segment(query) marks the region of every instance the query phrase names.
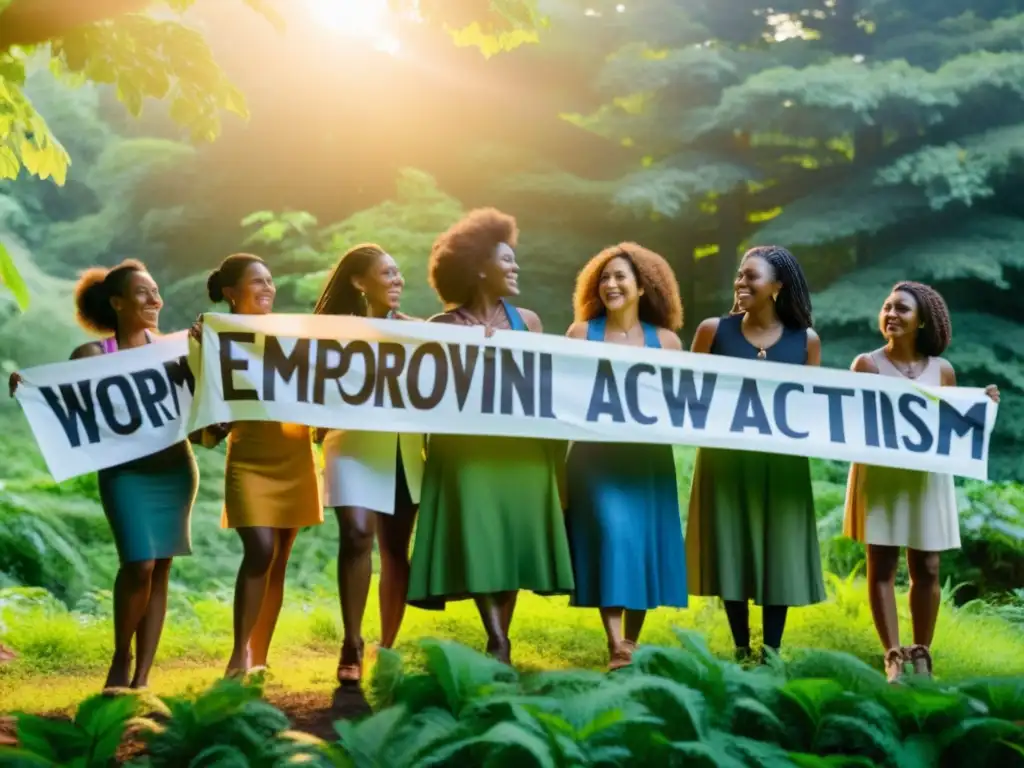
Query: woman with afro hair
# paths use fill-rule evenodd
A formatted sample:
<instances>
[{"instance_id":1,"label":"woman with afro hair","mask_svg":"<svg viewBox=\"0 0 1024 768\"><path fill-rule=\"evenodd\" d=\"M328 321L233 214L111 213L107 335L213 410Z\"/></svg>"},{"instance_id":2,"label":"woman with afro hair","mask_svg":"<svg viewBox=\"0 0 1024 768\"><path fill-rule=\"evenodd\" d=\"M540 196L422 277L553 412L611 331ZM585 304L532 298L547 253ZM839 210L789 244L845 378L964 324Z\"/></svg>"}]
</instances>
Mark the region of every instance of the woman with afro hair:
<instances>
[{"instance_id":1,"label":"woman with afro hair","mask_svg":"<svg viewBox=\"0 0 1024 768\"><path fill-rule=\"evenodd\" d=\"M565 443L538 439L489 436L430 435L428 441L408 596L410 604L426 608L442 607L445 600L474 599L487 633L487 652L508 664L511 648L508 634L518 590L527 589L543 595L570 594L574 585L560 496L560 472L564 467ZM447 310L429 321L483 328L488 337L496 330L542 333L541 321L534 312L514 307L506 299L519 294L515 252L517 229L514 218L493 209L478 209L469 213L435 241L429 260L429 280Z\"/></svg>"},{"instance_id":2,"label":"woman with afro hair","mask_svg":"<svg viewBox=\"0 0 1024 768\"><path fill-rule=\"evenodd\" d=\"M120 560L113 591L114 651L105 684L105 688L145 688L161 636L167 605L169 578L173 557L191 555L190 516L198 485L198 470L189 442L183 441L154 454L97 472L102 506L111 529ZM77 318L85 330L105 338L81 345L72 352L71 359L93 357L159 342L158 323L163 303L158 286L141 261L127 259L111 269L96 267L84 271L75 288ZM11 381L12 396L21 378L15 374ZM134 640L136 657L133 673L132 645Z\"/></svg>"},{"instance_id":3,"label":"woman with afro hair","mask_svg":"<svg viewBox=\"0 0 1024 768\"><path fill-rule=\"evenodd\" d=\"M885 672L891 682L903 676L905 662L910 662L916 675L932 676L931 648L941 597L939 578L940 551L960 548L958 515L953 476L894 468L853 464L849 472L843 533L866 545L869 600L877 633L883 645ZM852 371L904 378L929 386L956 386L954 368L941 356L951 341L951 319L944 299L931 287L915 282L900 282L894 286L879 312L879 328L886 343L883 347L856 357L851 366ZM895 593L895 581L901 546L906 548L910 582L910 603L914 644L904 648L900 643ZM985 391L998 403L999 390L992 384Z\"/></svg>"},{"instance_id":4,"label":"woman with afro hair","mask_svg":"<svg viewBox=\"0 0 1024 768\"><path fill-rule=\"evenodd\" d=\"M689 593L722 598L739 660L750 657L749 600L763 607L763 644L776 652L781 645L788 608L822 602L826 599L816 527L809 460L804 457L735 450L702 448L698 450L692 482L686 537ZM734 306L728 315L704 320L697 329L690 349L695 352L800 365L820 365L821 343L812 327L810 293L801 267L789 250L776 246L754 247L743 256L734 283Z\"/></svg>"},{"instance_id":5,"label":"woman with afro hair","mask_svg":"<svg viewBox=\"0 0 1024 768\"><path fill-rule=\"evenodd\" d=\"M629 664L648 610L663 606L682 608L687 606L686 567L673 448L669 445L577 442L572 445L567 461L568 489L567 523L576 584L572 605L599 608L607 638L611 670ZM677 332L682 325L683 313L677 281L669 264L659 255L634 243L623 243L604 250L589 261L578 276L574 298L575 320L566 333L570 338L657 349L682 350Z\"/></svg>"}]
</instances>

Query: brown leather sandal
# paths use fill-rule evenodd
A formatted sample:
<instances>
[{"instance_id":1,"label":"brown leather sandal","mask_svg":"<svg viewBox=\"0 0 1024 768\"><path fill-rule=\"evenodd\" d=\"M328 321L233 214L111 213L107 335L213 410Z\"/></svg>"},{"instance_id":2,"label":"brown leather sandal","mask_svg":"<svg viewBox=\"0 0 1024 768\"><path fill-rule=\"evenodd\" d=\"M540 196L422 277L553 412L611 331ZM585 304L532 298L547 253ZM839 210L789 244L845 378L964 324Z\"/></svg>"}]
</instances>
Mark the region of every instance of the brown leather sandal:
<instances>
[{"instance_id":1,"label":"brown leather sandal","mask_svg":"<svg viewBox=\"0 0 1024 768\"><path fill-rule=\"evenodd\" d=\"M629 640L624 640L619 646L610 650L609 672L620 669L631 664L632 660L632 655L636 648L636 644Z\"/></svg>"},{"instance_id":2,"label":"brown leather sandal","mask_svg":"<svg viewBox=\"0 0 1024 768\"><path fill-rule=\"evenodd\" d=\"M897 682L904 676L904 664L906 660L906 653L904 648L891 648L885 653L884 660L885 672L888 682L893 683Z\"/></svg>"},{"instance_id":3,"label":"brown leather sandal","mask_svg":"<svg viewBox=\"0 0 1024 768\"><path fill-rule=\"evenodd\" d=\"M906 656L913 666L914 674L931 678L933 673L933 663L929 648L923 645L915 644L904 650Z\"/></svg>"},{"instance_id":4,"label":"brown leather sandal","mask_svg":"<svg viewBox=\"0 0 1024 768\"><path fill-rule=\"evenodd\" d=\"M355 650L357 659L353 662L345 662L346 649L343 645L341 652L336 674L337 679L340 684L357 684L361 682L363 671L363 646L361 643Z\"/></svg>"}]
</instances>

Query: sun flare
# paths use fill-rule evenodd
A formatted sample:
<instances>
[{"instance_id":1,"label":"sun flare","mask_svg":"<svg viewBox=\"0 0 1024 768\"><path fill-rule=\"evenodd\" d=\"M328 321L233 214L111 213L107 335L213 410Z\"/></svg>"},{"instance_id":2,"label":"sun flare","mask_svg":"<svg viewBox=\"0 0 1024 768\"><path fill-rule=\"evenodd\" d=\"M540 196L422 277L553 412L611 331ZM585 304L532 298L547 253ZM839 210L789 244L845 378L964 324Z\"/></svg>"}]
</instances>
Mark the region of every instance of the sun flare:
<instances>
[{"instance_id":1,"label":"sun flare","mask_svg":"<svg viewBox=\"0 0 1024 768\"><path fill-rule=\"evenodd\" d=\"M373 44L377 49L390 53L397 53L400 46L398 40L389 29L390 12L387 0L306 0L313 20L319 25L333 32L363 39Z\"/></svg>"}]
</instances>

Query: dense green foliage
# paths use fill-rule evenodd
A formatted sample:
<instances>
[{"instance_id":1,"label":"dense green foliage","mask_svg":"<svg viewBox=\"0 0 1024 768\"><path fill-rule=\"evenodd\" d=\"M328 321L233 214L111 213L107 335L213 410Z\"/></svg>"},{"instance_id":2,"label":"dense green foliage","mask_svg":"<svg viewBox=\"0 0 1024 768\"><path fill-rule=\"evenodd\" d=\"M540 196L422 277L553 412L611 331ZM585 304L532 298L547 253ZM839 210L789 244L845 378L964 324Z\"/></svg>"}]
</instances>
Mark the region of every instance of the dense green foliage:
<instances>
[{"instance_id":1,"label":"dense green foliage","mask_svg":"<svg viewBox=\"0 0 1024 768\"><path fill-rule=\"evenodd\" d=\"M130 728L145 747L132 766L223 765L398 766L631 766L635 765L796 766L912 766L1020 764L1024 751L1024 692L1021 679L977 680L948 685L923 683L890 687L879 673L840 652L807 652L786 663L774 658L770 666L753 672L715 658L699 638L680 632L680 647L643 646L630 667L610 675L569 670L525 675L454 642L423 641L427 667L423 673L407 674L398 656L388 651L379 658L372 683L379 710L360 722L337 722L338 741L332 743L289 731L289 719L259 698L259 688L227 680L197 697L155 701L142 697L92 697L81 704L71 723L28 715L18 717L19 750L5 749L0 755L9 765L106 765Z\"/></svg>"},{"instance_id":2,"label":"dense green foliage","mask_svg":"<svg viewBox=\"0 0 1024 768\"><path fill-rule=\"evenodd\" d=\"M438 0L419 3L425 19L488 55L468 60L436 56L435 79L421 79L396 121L447 132L469 123L471 138L406 149L391 131L368 129L378 105L357 105L327 129L285 97L315 79L282 59L257 70L267 93L240 93L235 72L183 16L162 23L134 14L99 17L35 50L0 47L0 281L0 362L5 371L64 358L85 337L72 318L71 283L82 268L135 256L146 262L164 289L164 329L183 328L206 309L205 275L225 254L246 248L267 256L278 279L280 310L308 312L340 253L359 242L377 241L398 259L408 282L402 308L420 317L440 309L426 282L426 256L435 237L469 207L495 204L517 215L524 303L540 312L549 333L568 326L575 273L588 257L612 241L637 240L667 255L681 279L689 334L701 317L725 311L737 255L748 245L775 241L797 252L811 279L826 364L847 367L855 354L877 347L876 314L890 284L905 277L935 284L953 308L954 340L949 355L963 384L998 383L1004 394L991 463L996 479L1023 481L1024 327L1016 293L1024 284L1022 183L1024 16L1018 2L692 0ZM686 639L687 650L650 648L627 674L518 677L458 648L430 644L425 675L403 673L388 656L379 676L380 714L342 732L344 747L305 744L283 734L288 724L255 697L225 684L197 702L171 703L171 723L150 736L150 762L233 760L256 748L265 762L302 752L315 759L415 765L429 745L458 760L572 765L650 763L857 765L860 758L901 766L941 755L948 762L1017 755L1021 689L1015 681L892 691L851 661L817 654L760 673L740 672ZM0 639L22 641L27 657L0 672L91 670L109 653L110 589L118 564L93 477L52 484L16 406L3 403L0 418ZM1012 656L1003 629L1024 626L1024 493L1019 484L963 482L958 488L964 548L941 558L952 625L976 611ZM175 562L165 651L174 659L218 660L230 628L228 600L241 552L237 537L218 529L223 453L198 451L203 479L193 525L195 556ZM856 655L873 660L877 652L861 585L849 586L863 564L863 547L840 536L846 466L815 461L815 506L834 610L858 627ZM290 646L333 650L339 639L333 591L337 528L332 520L314 535L300 535L290 564L289 587L311 615ZM36 722L39 749L110 750L136 709L95 700L67 727ZM360 52L331 66L353 89L368 70L399 91L403 76ZM808 641L849 650L854 633L831 614L809 612ZM361 156L349 167L325 167L323 133L335 132ZM599 640L569 637L578 630L555 604L557 644L592 643L594 665L604 658ZM268 140L253 151L250 129L219 121L226 110L261 121ZM693 624L726 634L721 614L709 605ZM692 450L678 451L680 495L688 495ZM458 638L476 624L448 613L438 626ZM982 647L960 625L961 660ZM323 177L294 179L312 163ZM628 759L610 740L629 742Z\"/></svg>"}]
</instances>

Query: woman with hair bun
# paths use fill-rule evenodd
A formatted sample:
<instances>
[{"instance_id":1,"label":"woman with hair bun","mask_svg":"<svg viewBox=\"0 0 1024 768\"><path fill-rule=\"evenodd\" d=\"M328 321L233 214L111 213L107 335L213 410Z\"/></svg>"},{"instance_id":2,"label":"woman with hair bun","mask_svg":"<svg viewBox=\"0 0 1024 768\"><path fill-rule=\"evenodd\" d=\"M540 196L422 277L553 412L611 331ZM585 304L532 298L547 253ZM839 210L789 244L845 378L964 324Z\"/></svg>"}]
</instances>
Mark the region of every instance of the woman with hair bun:
<instances>
[{"instance_id":1,"label":"woman with hair bun","mask_svg":"<svg viewBox=\"0 0 1024 768\"><path fill-rule=\"evenodd\" d=\"M686 536L689 594L721 597L740 661L750 657L749 600L763 607L763 646L779 651L789 607L820 603L826 599L814 509L809 460L805 457L736 450L701 448L697 453L692 482ZM705 319L698 327L690 348L694 352L801 365L820 366L822 343L812 327L810 294L801 266L789 251L776 245L749 249L742 259L734 283L734 307L726 317Z\"/></svg>"},{"instance_id":2,"label":"woman with hair bun","mask_svg":"<svg viewBox=\"0 0 1024 768\"><path fill-rule=\"evenodd\" d=\"M630 664L648 610L662 606L687 607L686 567L673 448L665 444L577 442L571 446L567 462L568 488L567 522L576 584L572 605L599 608L607 638L611 670ZM682 326L683 312L677 280L669 264L659 255L634 243L623 243L604 250L588 262L578 276L574 298L575 319L566 336L597 342L682 351L677 331Z\"/></svg>"},{"instance_id":3,"label":"woman with hair bun","mask_svg":"<svg viewBox=\"0 0 1024 768\"><path fill-rule=\"evenodd\" d=\"M266 421L239 421L223 428L228 438L225 471L225 499L221 527L236 529L243 544L243 556L236 583L234 605L234 644L226 672L231 677L265 667L274 630L282 606L287 563L297 532L304 527L321 524L323 519L310 430L305 426ZM232 314L263 315L272 312L276 289L269 269L260 257L248 254L229 255L208 277L208 294L212 302L227 302Z\"/></svg>"},{"instance_id":4,"label":"woman with hair bun","mask_svg":"<svg viewBox=\"0 0 1024 768\"><path fill-rule=\"evenodd\" d=\"M187 440L152 455L97 472L101 502L113 534L120 561L113 592L115 642L113 656L105 684L107 688L146 688L166 615L169 578L173 557L191 555L190 514L198 486L198 468ZM104 336L103 340L84 344L74 350L70 359L93 357L158 342L158 320L163 304L157 284L140 261L126 260L112 269L92 268L83 273L74 289L78 321L89 332ZM132 668L132 644L134 640L136 654L134 674ZM18 382L12 379L12 394Z\"/></svg>"},{"instance_id":5,"label":"woman with hair bun","mask_svg":"<svg viewBox=\"0 0 1024 768\"><path fill-rule=\"evenodd\" d=\"M371 558L374 535L378 536L381 565L379 588L381 632L380 646L393 647L404 615L409 579L409 547L419 500L423 469L423 435L333 429L323 431L324 463L323 506L335 508L339 523L338 583L344 633L337 674L340 683L356 683L362 679L363 640L361 632L372 572ZM399 311L404 281L396 261L378 245L362 244L350 249L337 261L314 311L318 314L413 320Z\"/></svg>"},{"instance_id":6,"label":"woman with hair bun","mask_svg":"<svg viewBox=\"0 0 1024 768\"><path fill-rule=\"evenodd\" d=\"M487 636L487 653L509 664L511 648L508 634L518 590L527 589L543 595L571 593L574 583L559 489L560 470L564 466L565 444L559 441L495 436L436 435L429 436L409 588L409 603L424 608L442 607L446 600L475 599ZM429 258L430 283L448 309L429 321L482 328L489 337L496 329L542 333L541 319L533 312L516 308L506 298L518 295L518 267L515 257L517 227L513 218L492 208L472 211L435 241Z\"/></svg>"},{"instance_id":7,"label":"woman with hair bun","mask_svg":"<svg viewBox=\"0 0 1024 768\"><path fill-rule=\"evenodd\" d=\"M868 590L875 627L883 646L885 672L891 683L902 677L905 662L911 662L916 675L932 676L931 646L941 599L939 576L940 552L960 548L959 522L953 476L888 467L853 464L849 472L843 533L866 545ZM951 319L945 302L937 291L921 283L906 281L895 284L879 312L879 328L887 344L880 348L856 357L851 366L852 371L898 377L931 386L956 386L956 375L950 363L941 357L951 342ZM914 645L901 647L895 596L895 581L901 546L906 548L910 583L910 604ZM997 403L999 399L998 388L991 384L985 391Z\"/></svg>"}]
</instances>

